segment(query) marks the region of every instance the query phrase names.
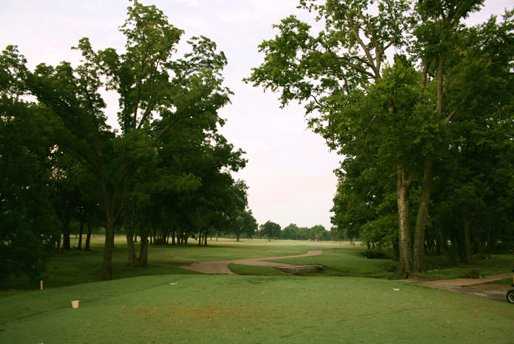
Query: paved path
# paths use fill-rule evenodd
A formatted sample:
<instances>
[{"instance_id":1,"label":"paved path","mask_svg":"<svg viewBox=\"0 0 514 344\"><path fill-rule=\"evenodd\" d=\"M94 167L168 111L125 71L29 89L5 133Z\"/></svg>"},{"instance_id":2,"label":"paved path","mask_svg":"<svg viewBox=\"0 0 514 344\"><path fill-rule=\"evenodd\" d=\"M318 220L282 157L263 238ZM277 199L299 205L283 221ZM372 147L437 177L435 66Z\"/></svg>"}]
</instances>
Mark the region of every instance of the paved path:
<instances>
[{"instance_id":1,"label":"paved path","mask_svg":"<svg viewBox=\"0 0 514 344\"><path fill-rule=\"evenodd\" d=\"M485 278L477 279L463 279L441 280L417 282L419 285L438 289L442 289L454 292L469 294L488 298L500 301L505 301L505 296L508 290L513 289L509 285L493 284L493 282L512 278L512 273L493 275Z\"/></svg>"},{"instance_id":2,"label":"paved path","mask_svg":"<svg viewBox=\"0 0 514 344\"><path fill-rule=\"evenodd\" d=\"M235 274L228 268L229 264L234 264L254 266L261 266L279 268L285 268L289 269L302 268L302 265L295 265L283 263L271 262L275 260L290 258L297 258L314 256L318 256L322 254L322 250L311 250L304 254L291 256L269 257L259 258L241 259L233 260L211 261L198 262L187 265L181 267L188 270L209 274Z\"/></svg>"},{"instance_id":3,"label":"paved path","mask_svg":"<svg viewBox=\"0 0 514 344\"><path fill-rule=\"evenodd\" d=\"M504 274L493 275L485 278L475 279L456 279L444 280L426 281L418 283L424 286L441 289L449 289L463 287L468 287L475 286L498 281L511 278L513 273L506 273Z\"/></svg>"}]
</instances>

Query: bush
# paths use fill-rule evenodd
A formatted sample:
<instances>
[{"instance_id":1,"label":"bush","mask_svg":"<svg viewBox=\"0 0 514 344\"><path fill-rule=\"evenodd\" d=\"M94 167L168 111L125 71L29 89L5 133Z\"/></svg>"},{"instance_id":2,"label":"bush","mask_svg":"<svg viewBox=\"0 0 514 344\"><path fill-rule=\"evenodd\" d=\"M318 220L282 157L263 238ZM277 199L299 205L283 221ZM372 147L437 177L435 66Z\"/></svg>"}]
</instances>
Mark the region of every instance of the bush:
<instances>
[{"instance_id":1,"label":"bush","mask_svg":"<svg viewBox=\"0 0 514 344\"><path fill-rule=\"evenodd\" d=\"M472 269L467 272L466 271L465 277L468 278L477 279L481 278L481 274L479 269Z\"/></svg>"},{"instance_id":2,"label":"bush","mask_svg":"<svg viewBox=\"0 0 514 344\"><path fill-rule=\"evenodd\" d=\"M361 253L363 256L369 259L387 259L388 257L388 256L385 252L378 250L366 250Z\"/></svg>"}]
</instances>

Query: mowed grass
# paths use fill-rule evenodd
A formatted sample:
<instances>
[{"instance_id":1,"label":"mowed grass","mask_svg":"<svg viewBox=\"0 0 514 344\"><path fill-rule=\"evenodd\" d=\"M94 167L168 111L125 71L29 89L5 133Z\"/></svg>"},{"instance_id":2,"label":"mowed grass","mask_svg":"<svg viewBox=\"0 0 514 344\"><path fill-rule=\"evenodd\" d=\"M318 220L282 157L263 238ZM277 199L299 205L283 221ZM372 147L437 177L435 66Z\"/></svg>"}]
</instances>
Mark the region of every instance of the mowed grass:
<instances>
[{"instance_id":1,"label":"mowed grass","mask_svg":"<svg viewBox=\"0 0 514 344\"><path fill-rule=\"evenodd\" d=\"M323 265L326 270L320 273L324 275L345 276L355 276L381 278L397 278L398 276L396 272L397 262L390 259L367 259L362 254L364 248L357 246L353 247L348 245L344 247L324 249L322 256L317 256L298 258L291 258L276 260L279 262L300 265L306 264ZM449 265L445 257L427 257L427 262L430 267L428 271L416 276L426 279L445 279L470 278L473 272L477 272L483 277L498 274L503 274L511 272L514 267L514 256L507 254L499 254L497 255L492 255L486 258L474 257L473 262L469 264L460 264L453 266Z\"/></svg>"},{"instance_id":2,"label":"mowed grass","mask_svg":"<svg viewBox=\"0 0 514 344\"><path fill-rule=\"evenodd\" d=\"M125 238L119 235L116 239L116 246L113 257L113 278L116 279L137 276L167 274L190 274L194 273L179 266L195 262L278 256L302 254L311 249L321 249L350 246L345 242L321 242L284 240L242 239L240 243L232 239L225 239L211 240L208 247L198 247L193 240L188 247L169 246L163 247L151 246L149 250L149 263L147 267L132 267L127 264L128 259ZM103 236L94 236L92 242L92 251L88 252L73 250L53 257L48 261L45 281L48 288L99 281L103 256ZM72 246L77 245L72 241Z\"/></svg>"},{"instance_id":3,"label":"mowed grass","mask_svg":"<svg viewBox=\"0 0 514 344\"><path fill-rule=\"evenodd\" d=\"M140 277L57 288L44 291L26 292L0 299L0 343L22 344L27 343L65 343L69 344L88 343L102 344L131 343L325 343L453 343L480 343L512 344L514 340L514 307L508 304L465 295L419 287L398 281L363 278L274 276L269 277L184 275L161 275ZM71 299L81 299L81 307L77 311L70 308Z\"/></svg>"},{"instance_id":4,"label":"mowed grass","mask_svg":"<svg viewBox=\"0 0 514 344\"><path fill-rule=\"evenodd\" d=\"M322 255L318 256L295 258L289 258L277 260L277 262L286 263L297 265L323 265L325 270L319 274L325 275L344 276L357 276L366 277L389 278L395 277L396 263L389 259L371 259L365 258L362 254L363 248L356 246L348 246L341 248L332 248L324 249Z\"/></svg>"}]
</instances>

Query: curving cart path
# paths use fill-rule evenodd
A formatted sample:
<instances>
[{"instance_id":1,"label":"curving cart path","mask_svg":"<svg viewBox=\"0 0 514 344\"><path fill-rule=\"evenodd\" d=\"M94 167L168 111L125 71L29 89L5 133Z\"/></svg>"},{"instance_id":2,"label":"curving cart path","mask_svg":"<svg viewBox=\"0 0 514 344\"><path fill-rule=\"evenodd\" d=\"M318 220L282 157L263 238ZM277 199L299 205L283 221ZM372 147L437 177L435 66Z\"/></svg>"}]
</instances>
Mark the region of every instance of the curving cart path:
<instances>
[{"instance_id":1,"label":"curving cart path","mask_svg":"<svg viewBox=\"0 0 514 344\"><path fill-rule=\"evenodd\" d=\"M273 260L277 260L289 258L297 258L314 256L318 256L322 254L322 250L311 250L304 254L288 256L273 257L255 258L230 260L212 261L197 262L187 265L181 266L182 268L197 272L209 274L234 274L229 268L229 264L234 264L254 266L261 266L279 268L287 268L291 269L304 267L301 265L297 265L273 262Z\"/></svg>"}]
</instances>

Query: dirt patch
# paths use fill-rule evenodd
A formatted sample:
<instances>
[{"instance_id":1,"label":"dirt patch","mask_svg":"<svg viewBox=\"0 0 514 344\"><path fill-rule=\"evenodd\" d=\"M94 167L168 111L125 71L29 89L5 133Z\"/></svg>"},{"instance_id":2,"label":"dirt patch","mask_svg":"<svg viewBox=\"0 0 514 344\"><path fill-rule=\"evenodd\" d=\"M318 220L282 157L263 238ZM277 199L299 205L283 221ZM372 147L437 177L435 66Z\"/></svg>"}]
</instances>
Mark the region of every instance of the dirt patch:
<instances>
[{"instance_id":1,"label":"dirt patch","mask_svg":"<svg viewBox=\"0 0 514 344\"><path fill-rule=\"evenodd\" d=\"M505 301L505 296L508 290L513 289L508 285L493 283L498 281L511 278L512 274L508 273L506 274L501 274L479 279L462 279L440 280L416 282L419 285L432 288L448 290L449 291L463 293L487 298L500 301Z\"/></svg>"},{"instance_id":2,"label":"dirt patch","mask_svg":"<svg viewBox=\"0 0 514 344\"><path fill-rule=\"evenodd\" d=\"M274 262L272 261L277 260L291 258L298 258L314 256L318 256L322 254L322 250L311 250L304 254L300 255L273 257L255 258L247 259L229 260L215 261L199 262L183 266L182 268L198 272L209 274L234 274L229 268L229 264L233 264L255 266L273 267L273 268L294 270L295 269L301 269L305 267L304 265L297 265Z\"/></svg>"}]
</instances>

